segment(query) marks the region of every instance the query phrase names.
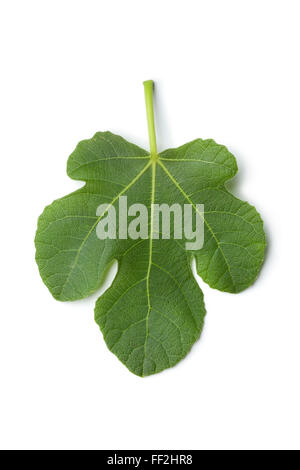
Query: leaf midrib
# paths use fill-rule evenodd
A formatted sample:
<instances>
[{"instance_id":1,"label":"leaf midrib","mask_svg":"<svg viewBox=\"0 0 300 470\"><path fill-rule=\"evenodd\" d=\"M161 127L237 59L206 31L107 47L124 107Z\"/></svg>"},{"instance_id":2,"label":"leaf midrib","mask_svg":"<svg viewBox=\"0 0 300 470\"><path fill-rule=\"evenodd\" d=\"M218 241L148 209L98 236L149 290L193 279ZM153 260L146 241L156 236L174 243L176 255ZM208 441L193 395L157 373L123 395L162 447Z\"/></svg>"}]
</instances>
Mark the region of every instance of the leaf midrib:
<instances>
[{"instance_id":1,"label":"leaf midrib","mask_svg":"<svg viewBox=\"0 0 300 470\"><path fill-rule=\"evenodd\" d=\"M156 173L156 164L157 158L155 159L151 159L152 170L151 191L151 212L149 242L149 256L147 273L146 280L146 286L148 309L146 319L146 327L144 349L144 357L142 374L144 377L144 364L146 356L146 351L147 343L149 335L149 318L151 309L150 292L150 277L152 262L153 235L153 207L155 200L155 195Z\"/></svg>"}]
</instances>

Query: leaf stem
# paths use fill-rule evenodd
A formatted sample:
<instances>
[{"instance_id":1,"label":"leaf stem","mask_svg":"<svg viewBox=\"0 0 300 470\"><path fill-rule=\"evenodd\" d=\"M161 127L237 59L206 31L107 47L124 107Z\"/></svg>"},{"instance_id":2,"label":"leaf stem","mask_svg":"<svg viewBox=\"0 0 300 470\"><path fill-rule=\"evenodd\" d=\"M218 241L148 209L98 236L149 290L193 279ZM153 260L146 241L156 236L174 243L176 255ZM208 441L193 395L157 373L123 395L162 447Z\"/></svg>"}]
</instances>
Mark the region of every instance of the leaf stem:
<instances>
[{"instance_id":1,"label":"leaf stem","mask_svg":"<svg viewBox=\"0 0 300 470\"><path fill-rule=\"evenodd\" d=\"M147 117L148 129L150 149L150 153L153 160L157 160L157 149L155 129L154 119L153 104L153 90L154 84L152 80L148 80L143 82L145 94L146 111Z\"/></svg>"}]
</instances>

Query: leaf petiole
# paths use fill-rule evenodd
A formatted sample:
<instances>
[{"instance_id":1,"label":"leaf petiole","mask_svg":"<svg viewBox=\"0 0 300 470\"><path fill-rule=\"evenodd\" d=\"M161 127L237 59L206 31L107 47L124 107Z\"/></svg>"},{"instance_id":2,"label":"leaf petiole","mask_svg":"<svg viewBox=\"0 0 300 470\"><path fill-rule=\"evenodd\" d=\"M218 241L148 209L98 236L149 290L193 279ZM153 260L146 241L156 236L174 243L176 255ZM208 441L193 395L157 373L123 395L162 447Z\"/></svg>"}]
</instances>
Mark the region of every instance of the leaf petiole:
<instances>
[{"instance_id":1,"label":"leaf petiole","mask_svg":"<svg viewBox=\"0 0 300 470\"><path fill-rule=\"evenodd\" d=\"M157 149L155 129L154 119L153 104L153 90L154 84L152 80L143 81L145 96L146 111L147 117L148 129L150 148L151 159L155 161L158 157L157 153Z\"/></svg>"}]
</instances>

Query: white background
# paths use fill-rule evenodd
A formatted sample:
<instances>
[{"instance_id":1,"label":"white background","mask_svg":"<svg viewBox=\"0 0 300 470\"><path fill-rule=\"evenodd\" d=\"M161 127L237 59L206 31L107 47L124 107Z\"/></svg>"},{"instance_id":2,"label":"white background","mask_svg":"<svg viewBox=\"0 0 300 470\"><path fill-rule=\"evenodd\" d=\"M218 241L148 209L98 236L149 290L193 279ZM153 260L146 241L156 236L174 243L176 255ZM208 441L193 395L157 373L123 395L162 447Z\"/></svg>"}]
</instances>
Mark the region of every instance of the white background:
<instances>
[{"instance_id":1,"label":"white background","mask_svg":"<svg viewBox=\"0 0 300 470\"><path fill-rule=\"evenodd\" d=\"M300 86L299 49L300 41L299 0L201 1L154 0L66 1L3 0L0 8L1 94L1 233L0 366L0 447L10 449L279 449L300 448L300 403L299 214L300 160L299 144ZM34 259L34 236L37 218L47 203L81 186L66 176L66 160L79 140L91 137L97 130L110 130L148 149L148 143L142 80L153 78L156 82L155 99L158 149L180 145L197 137L212 138L228 147L237 157L240 171L231 187L238 196L255 204L264 219L269 245L265 265L255 285L237 296L212 290L200 280L208 312L202 336L185 360L175 367L157 375L142 379L131 374L107 348L93 317L93 307L99 293L84 301L61 303L54 300L41 281Z\"/></svg>"}]
</instances>

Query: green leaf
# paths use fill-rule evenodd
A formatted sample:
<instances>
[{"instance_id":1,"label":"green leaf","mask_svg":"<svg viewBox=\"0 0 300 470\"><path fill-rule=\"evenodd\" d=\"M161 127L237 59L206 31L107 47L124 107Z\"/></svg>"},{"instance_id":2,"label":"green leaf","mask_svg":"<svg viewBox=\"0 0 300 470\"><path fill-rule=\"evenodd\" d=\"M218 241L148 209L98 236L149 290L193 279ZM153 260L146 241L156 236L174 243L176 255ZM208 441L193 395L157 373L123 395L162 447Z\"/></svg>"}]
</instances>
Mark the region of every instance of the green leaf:
<instances>
[{"instance_id":1,"label":"green leaf","mask_svg":"<svg viewBox=\"0 0 300 470\"><path fill-rule=\"evenodd\" d=\"M53 202L40 216L35 240L36 258L42 279L54 297L62 301L81 299L96 291L103 281L107 268L113 260L118 260L118 272L111 286L96 302L95 317L109 349L135 374L144 376L159 372L178 363L188 352L201 333L205 311L202 292L191 271L191 258L195 256L198 274L212 287L225 292L239 292L251 285L257 277L264 258L265 240L262 220L254 207L236 198L226 190L224 183L237 173L236 159L225 147L210 140L197 139L176 149L169 149L157 155L152 103L152 82L145 82L145 91L150 141L150 153L109 132L97 132L92 139L80 142L68 160L67 173L72 179L85 181L83 188ZM204 204L204 247L197 251L186 251L185 240L156 238L154 234L153 203L180 204L191 204L195 212L198 204ZM96 235L97 224L108 212L95 215L99 204L105 204L115 208L118 216L120 196L126 196L128 206L135 203L145 204L151 214L147 239L118 238L101 240Z\"/></svg>"}]
</instances>

